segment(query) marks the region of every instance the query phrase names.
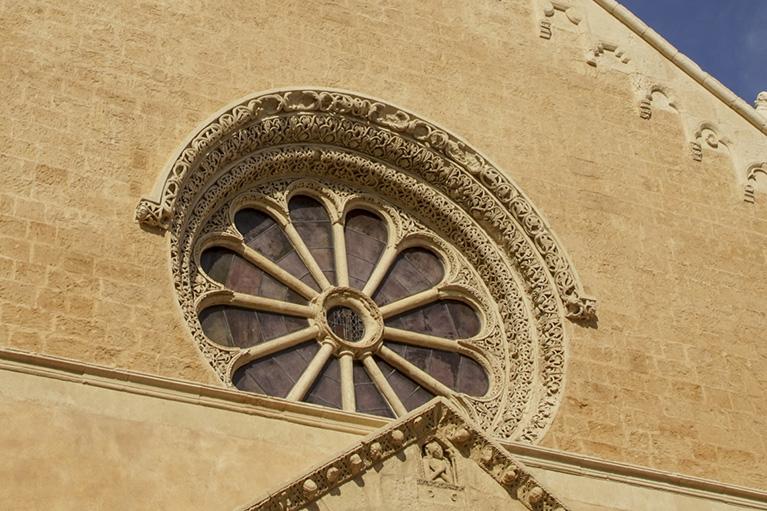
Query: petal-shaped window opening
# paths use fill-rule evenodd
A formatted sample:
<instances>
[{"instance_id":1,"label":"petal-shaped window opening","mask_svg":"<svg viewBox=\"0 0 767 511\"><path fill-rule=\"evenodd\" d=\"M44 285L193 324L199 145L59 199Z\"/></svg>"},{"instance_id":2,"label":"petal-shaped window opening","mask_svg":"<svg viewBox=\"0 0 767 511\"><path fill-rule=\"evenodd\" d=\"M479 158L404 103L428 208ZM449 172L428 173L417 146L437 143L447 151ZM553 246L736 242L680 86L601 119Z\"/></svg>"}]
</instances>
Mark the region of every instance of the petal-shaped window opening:
<instances>
[{"instance_id":1,"label":"petal-shaped window opening","mask_svg":"<svg viewBox=\"0 0 767 511\"><path fill-rule=\"evenodd\" d=\"M212 341L224 346L234 346L242 348L247 348L255 345L308 327L309 325L306 319L224 305L217 305L206 308L199 313L199 319L205 335Z\"/></svg>"},{"instance_id":2,"label":"petal-shaped window opening","mask_svg":"<svg viewBox=\"0 0 767 511\"><path fill-rule=\"evenodd\" d=\"M424 248L414 247L402 251L396 258L394 263L384 278L381 285L374 295L374 299L378 305L382 306L400 299L431 288L440 283L444 276L444 270L441 259L431 251Z\"/></svg>"},{"instance_id":3,"label":"petal-shaped window opening","mask_svg":"<svg viewBox=\"0 0 767 511\"><path fill-rule=\"evenodd\" d=\"M380 217L369 211L360 209L356 209L347 213L345 220L345 235L349 281L350 286L357 289L362 289L370 276L386 247L388 235L386 222Z\"/></svg>"},{"instance_id":4,"label":"petal-shaped window opening","mask_svg":"<svg viewBox=\"0 0 767 511\"><path fill-rule=\"evenodd\" d=\"M448 339L467 339L479 334L481 327L480 317L472 307L463 302L455 300L441 300L436 302L420 307L393 317L386 321L387 326Z\"/></svg>"},{"instance_id":5,"label":"petal-shaped window opening","mask_svg":"<svg viewBox=\"0 0 767 511\"><path fill-rule=\"evenodd\" d=\"M314 198L298 194L290 199L289 204L290 217L293 225L322 272L331 284L335 284L336 280L334 263L332 227L328 213L322 204Z\"/></svg>"},{"instance_id":6,"label":"petal-shaped window opening","mask_svg":"<svg viewBox=\"0 0 767 511\"><path fill-rule=\"evenodd\" d=\"M436 396L425 389L395 368L381 359L377 359L376 362L392 388L408 411L412 410L426 403Z\"/></svg>"},{"instance_id":7,"label":"petal-shaped window opening","mask_svg":"<svg viewBox=\"0 0 767 511\"><path fill-rule=\"evenodd\" d=\"M246 245L276 263L282 268L312 288L319 290L318 284L314 280L297 252L283 231L282 227L269 215L257 209L245 208L235 213L235 226L242 235Z\"/></svg>"},{"instance_id":8,"label":"petal-shaped window opening","mask_svg":"<svg viewBox=\"0 0 767 511\"><path fill-rule=\"evenodd\" d=\"M212 279L222 284L230 290L247 294L296 303L305 304L306 300L289 288L243 258L230 250L219 247L213 247L204 251L200 261L203 271Z\"/></svg>"},{"instance_id":9,"label":"petal-shaped window opening","mask_svg":"<svg viewBox=\"0 0 767 511\"><path fill-rule=\"evenodd\" d=\"M312 340L268 357L259 359L244 365L235 371L232 380L237 389L279 397L286 397L319 349L319 345Z\"/></svg>"},{"instance_id":10,"label":"petal-shaped window opening","mask_svg":"<svg viewBox=\"0 0 767 511\"><path fill-rule=\"evenodd\" d=\"M369 376L361 362L355 361L353 367L353 380L355 389L356 403L356 408L358 412L374 415L393 418L394 414L385 399L378 390L374 383Z\"/></svg>"},{"instance_id":11,"label":"petal-shaped window opening","mask_svg":"<svg viewBox=\"0 0 767 511\"><path fill-rule=\"evenodd\" d=\"M337 358L331 358L320 373L317 379L305 398L306 402L317 404L333 408L341 409L342 405L340 375L340 364Z\"/></svg>"},{"instance_id":12,"label":"petal-shaped window opening","mask_svg":"<svg viewBox=\"0 0 767 511\"><path fill-rule=\"evenodd\" d=\"M470 395L478 397L485 395L489 388L489 381L487 375L482 366L470 357L457 353L390 342L386 345L407 360L453 390Z\"/></svg>"}]
</instances>

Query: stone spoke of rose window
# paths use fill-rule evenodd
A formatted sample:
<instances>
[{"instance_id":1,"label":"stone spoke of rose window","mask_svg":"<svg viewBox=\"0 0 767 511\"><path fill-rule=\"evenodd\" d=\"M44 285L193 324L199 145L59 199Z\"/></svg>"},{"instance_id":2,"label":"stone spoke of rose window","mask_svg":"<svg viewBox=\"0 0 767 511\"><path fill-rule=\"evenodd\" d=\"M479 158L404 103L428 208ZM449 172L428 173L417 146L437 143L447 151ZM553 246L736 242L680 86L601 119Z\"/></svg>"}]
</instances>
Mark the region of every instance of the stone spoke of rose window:
<instances>
[{"instance_id":1,"label":"stone spoke of rose window","mask_svg":"<svg viewBox=\"0 0 767 511\"><path fill-rule=\"evenodd\" d=\"M405 415L408 411L384 375L372 356L365 356L362 360L366 371L380 393L382 394L397 417Z\"/></svg>"},{"instance_id":2,"label":"stone spoke of rose window","mask_svg":"<svg viewBox=\"0 0 767 511\"><path fill-rule=\"evenodd\" d=\"M246 208L235 213L235 227L243 237L243 242L228 247L235 251L254 264L307 299L311 299L317 295L320 288L312 270L308 268L305 260L314 262L308 249L288 219L281 217L278 221L268 214L256 209ZM314 264L314 272L322 273Z\"/></svg>"},{"instance_id":3,"label":"stone spoke of rose window","mask_svg":"<svg viewBox=\"0 0 767 511\"><path fill-rule=\"evenodd\" d=\"M302 329L256 345L247 349L241 359L241 363L245 363L265 357L286 350L310 340L315 339L319 332L319 328L315 325L310 326Z\"/></svg>"},{"instance_id":4,"label":"stone spoke of rose window","mask_svg":"<svg viewBox=\"0 0 767 511\"><path fill-rule=\"evenodd\" d=\"M391 315L399 312L390 312L397 310L402 311L404 307L414 307L438 298L435 294L444 278L444 268L441 260L433 251L420 247L410 247L396 253L391 265L384 274L380 284L371 296L381 309L382 313ZM393 304L411 298L412 302Z\"/></svg>"},{"instance_id":5,"label":"stone spoke of rose window","mask_svg":"<svg viewBox=\"0 0 767 511\"><path fill-rule=\"evenodd\" d=\"M384 278L389 271L397 256L398 255L396 247L391 246L387 246L380 258L376 267L363 288L363 293L367 294L372 296L379 287Z\"/></svg>"},{"instance_id":6,"label":"stone spoke of rose window","mask_svg":"<svg viewBox=\"0 0 767 511\"><path fill-rule=\"evenodd\" d=\"M343 226L335 227L336 238L343 239L345 261L338 261L338 265L345 263L347 270L347 285L356 289L363 289L377 266L389 242L389 227L382 217L366 209L353 209L344 216ZM341 252L341 242L337 246L337 254ZM338 285L343 285L340 277Z\"/></svg>"},{"instance_id":7,"label":"stone spoke of rose window","mask_svg":"<svg viewBox=\"0 0 767 511\"><path fill-rule=\"evenodd\" d=\"M243 364L233 373L232 382L238 389L284 398L288 394L319 350L317 342L311 340L277 352L268 356L264 356Z\"/></svg>"},{"instance_id":8,"label":"stone spoke of rose window","mask_svg":"<svg viewBox=\"0 0 767 511\"><path fill-rule=\"evenodd\" d=\"M370 376L363 363L362 360L353 360L353 375L356 411L363 413L392 418L395 417L393 410Z\"/></svg>"},{"instance_id":9,"label":"stone spoke of rose window","mask_svg":"<svg viewBox=\"0 0 767 511\"><path fill-rule=\"evenodd\" d=\"M319 293L310 287L287 271L283 269L278 265L255 250L245 245L240 245L238 253L247 260L307 299L311 299Z\"/></svg>"},{"instance_id":10,"label":"stone spoke of rose window","mask_svg":"<svg viewBox=\"0 0 767 511\"><path fill-rule=\"evenodd\" d=\"M384 339L390 341L398 342L420 347L452 352L457 352L460 347L457 341L420 333L389 327L384 327Z\"/></svg>"},{"instance_id":11,"label":"stone spoke of rose window","mask_svg":"<svg viewBox=\"0 0 767 511\"><path fill-rule=\"evenodd\" d=\"M309 318L313 316L314 312L312 308L308 306L261 296L256 296L249 294L228 290L226 291L217 291L204 295L200 303L200 307L205 308L212 305L230 305L248 310L261 311L291 316Z\"/></svg>"},{"instance_id":12,"label":"stone spoke of rose window","mask_svg":"<svg viewBox=\"0 0 767 511\"><path fill-rule=\"evenodd\" d=\"M233 250L218 246L213 246L204 250L200 259L201 269L213 280L219 283L232 292L239 293L303 305L307 303L306 299L287 286L247 260ZM239 246L239 243L230 239L229 243Z\"/></svg>"},{"instance_id":13,"label":"stone spoke of rose window","mask_svg":"<svg viewBox=\"0 0 767 511\"><path fill-rule=\"evenodd\" d=\"M451 389L434 378L411 362L401 356L391 349L384 345L379 350L377 355L411 379L431 392L436 395L449 396L454 393Z\"/></svg>"},{"instance_id":14,"label":"stone spoke of rose window","mask_svg":"<svg viewBox=\"0 0 767 511\"><path fill-rule=\"evenodd\" d=\"M353 364L354 360L351 354L345 353L339 358L340 368L341 397L342 399L342 408L347 411L356 411L356 401L354 380L353 371Z\"/></svg>"},{"instance_id":15,"label":"stone spoke of rose window","mask_svg":"<svg viewBox=\"0 0 767 511\"><path fill-rule=\"evenodd\" d=\"M246 349L281 337L308 328L310 325L307 319L303 318L252 310L226 305L211 305L200 311L198 316L203 332L207 338L218 345L236 347Z\"/></svg>"},{"instance_id":16,"label":"stone spoke of rose window","mask_svg":"<svg viewBox=\"0 0 767 511\"><path fill-rule=\"evenodd\" d=\"M332 286L330 278L335 281L334 255L332 227L329 216L323 205L313 198L303 195L297 195L290 199L289 204L290 221L284 226L285 233L315 280L320 285L321 289L326 290Z\"/></svg>"},{"instance_id":17,"label":"stone spoke of rose window","mask_svg":"<svg viewBox=\"0 0 767 511\"><path fill-rule=\"evenodd\" d=\"M292 388L286 397L288 400L301 401L312 386L333 353L334 349L332 345L328 343L322 343L319 351L311 361L298 380Z\"/></svg>"},{"instance_id":18,"label":"stone spoke of rose window","mask_svg":"<svg viewBox=\"0 0 767 511\"><path fill-rule=\"evenodd\" d=\"M385 318L395 316L429 304L445 297L445 294L439 288L434 287L397 300L380 307L381 314Z\"/></svg>"}]
</instances>

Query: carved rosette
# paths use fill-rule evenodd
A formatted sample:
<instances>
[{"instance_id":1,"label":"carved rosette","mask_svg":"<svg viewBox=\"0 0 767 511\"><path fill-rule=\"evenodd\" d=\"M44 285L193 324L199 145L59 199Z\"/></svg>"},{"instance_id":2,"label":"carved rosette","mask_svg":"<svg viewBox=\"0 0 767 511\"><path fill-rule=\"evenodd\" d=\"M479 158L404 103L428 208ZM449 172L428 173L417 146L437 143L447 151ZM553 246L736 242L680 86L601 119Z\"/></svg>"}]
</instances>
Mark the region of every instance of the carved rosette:
<instances>
[{"instance_id":1,"label":"carved rosette","mask_svg":"<svg viewBox=\"0 0 767 511\"><path fill-rule=\"evenodd\" d=\"M334 188L333 200L342 203L355 195L378 201L395 221L401 237L426 229L438 235L431 242L450 259L465 261L451 277L475 297L482 311L498 320L466 347L481 352L492 368L493 389L504 389L484 400L453 396L485 429L496 437L537 441L550 423L561 396L565 357L564 317L587 321L595 318L595 301L584 294L575 272L553 233L526 196L492 164L458 138L420 118L382 102L342 92L294 90L254 96L225 111L193 137L170 166L159 198L141 200L136 217L144 226L169 230L173 274L180 303L193 336L221 379L229 385L238 350L220 348L207 340L197 319L196 300L215 289L215 283L205 281L198 273L194 250L202 236L226 230L223 208L247 191L274 198L290 182L304 177L317 186Z\"/></svg>"}]
</instances>

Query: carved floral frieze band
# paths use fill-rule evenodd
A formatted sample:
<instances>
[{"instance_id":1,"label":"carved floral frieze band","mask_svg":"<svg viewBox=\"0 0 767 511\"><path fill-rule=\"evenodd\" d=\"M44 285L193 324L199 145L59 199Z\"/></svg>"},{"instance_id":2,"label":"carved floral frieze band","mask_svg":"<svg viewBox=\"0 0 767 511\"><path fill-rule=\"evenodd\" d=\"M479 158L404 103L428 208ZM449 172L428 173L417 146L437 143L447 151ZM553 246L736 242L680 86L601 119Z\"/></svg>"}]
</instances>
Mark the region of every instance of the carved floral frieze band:
<instances>
[{"instance_id":1,"label":"carved floral frieze band","mask_svg":"<svg viewBox=\"0 0 767 511\"><path fill-rule=\"evenodd\" d=\"M262 95L245 100L220 115L194 136L167 170L159 197L142 199L136 209L136 220L144 226L168 229L177 212L176 202L180 188L189 181L198 181L200 177L190 171L215 146L221 145L232 136L244 136L243 126L274 116L290 116L297 120L300 114L322 113L362 120L371 125L412 139L424 150L431 150L442 162L440 168L427 169L412 165L411 172L430 172L433 180L448 179L465 187L457 191L475 216L489 208L489 204L478 204L471 196L472 189L482 189L508 210L541 252L549 270L553 275L571 317L579 319L589 319L595 316L595 301L584 294L571 264L547 224L529 200L510 179L505 176L484 157L453 135L412 114L375 100L340 92L315 90L295 90ZM343 122L336 126L323 126L325 130L344 129ZM343 138L338 138L337 143L343 144ZM230 161L235 155L227 154ZM453 172L462 174L459 179ZM315 135L322 135L321 129Z\"/></svg>"}]
</instances>

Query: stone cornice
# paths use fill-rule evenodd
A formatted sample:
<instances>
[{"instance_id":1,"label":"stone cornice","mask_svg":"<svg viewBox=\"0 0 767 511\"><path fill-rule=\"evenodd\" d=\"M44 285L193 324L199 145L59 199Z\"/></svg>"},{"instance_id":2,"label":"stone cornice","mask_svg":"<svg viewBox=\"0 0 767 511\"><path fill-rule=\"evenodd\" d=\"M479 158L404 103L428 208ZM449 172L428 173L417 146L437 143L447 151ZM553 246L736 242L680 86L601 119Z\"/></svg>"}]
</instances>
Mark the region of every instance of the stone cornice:
<instances>
[{"instance_id":1,"label":"stone cornice","mask_svg":"<svg viewBox=\"0 0 767 511\"><path fill-rule=\"evenodd\" d=\"M241 392L220 387L92 364L64 358L21 351L10 348L0 348L0 370L15 372L157 398L260 416L360 435L367 435L387 425L389 421L375 417L348 413L302 403ZM515 442L500 443L528 467L612 480L629 484L715 500L758 509L767 509L767 491L612 461Z\"/></svg>"},{"instance_id":2,"label":"stone cornice","mask_svg":"<svg viewBox=\"0 0 767 511\"><path fill-rule=\"evenodd\" d=\"M360 435L366 435L389 422L377 417L345 412L300 402L243 392L237 390L121 369L90 364L70 359L21 351L8 348L0 348L0 370L16 372L152 397L181 402L288 421L294 423Z\"/></svg>"},{"instance_id":3,"label":"stone cornice","mask_svg":"<svg viewBox=\"0 0 767 511\"><path fill-rule=\"evenodd\" d=\"M658 51L681 70L701 85L764 134L767 135L767 119L761 115L747 103L719 81L708 73L704 71L692 60L680 51L616 0L592 0L604 9Z\"/></svg>"},{"instance_id":4,"label":"stone cornice","mask_svg":"<svg viewBox=\"0 0 767 511\"><path fill-rule=\"evenodd\" d=\"M767 491L724 483L716 481L624 463L604 460L581 454L567 452L514 442L502 442L503 446L529 467L576 475L610 480L627 484L719 501L725 503L759 509L767 509Z\"/></svg>"}]
</instances>

